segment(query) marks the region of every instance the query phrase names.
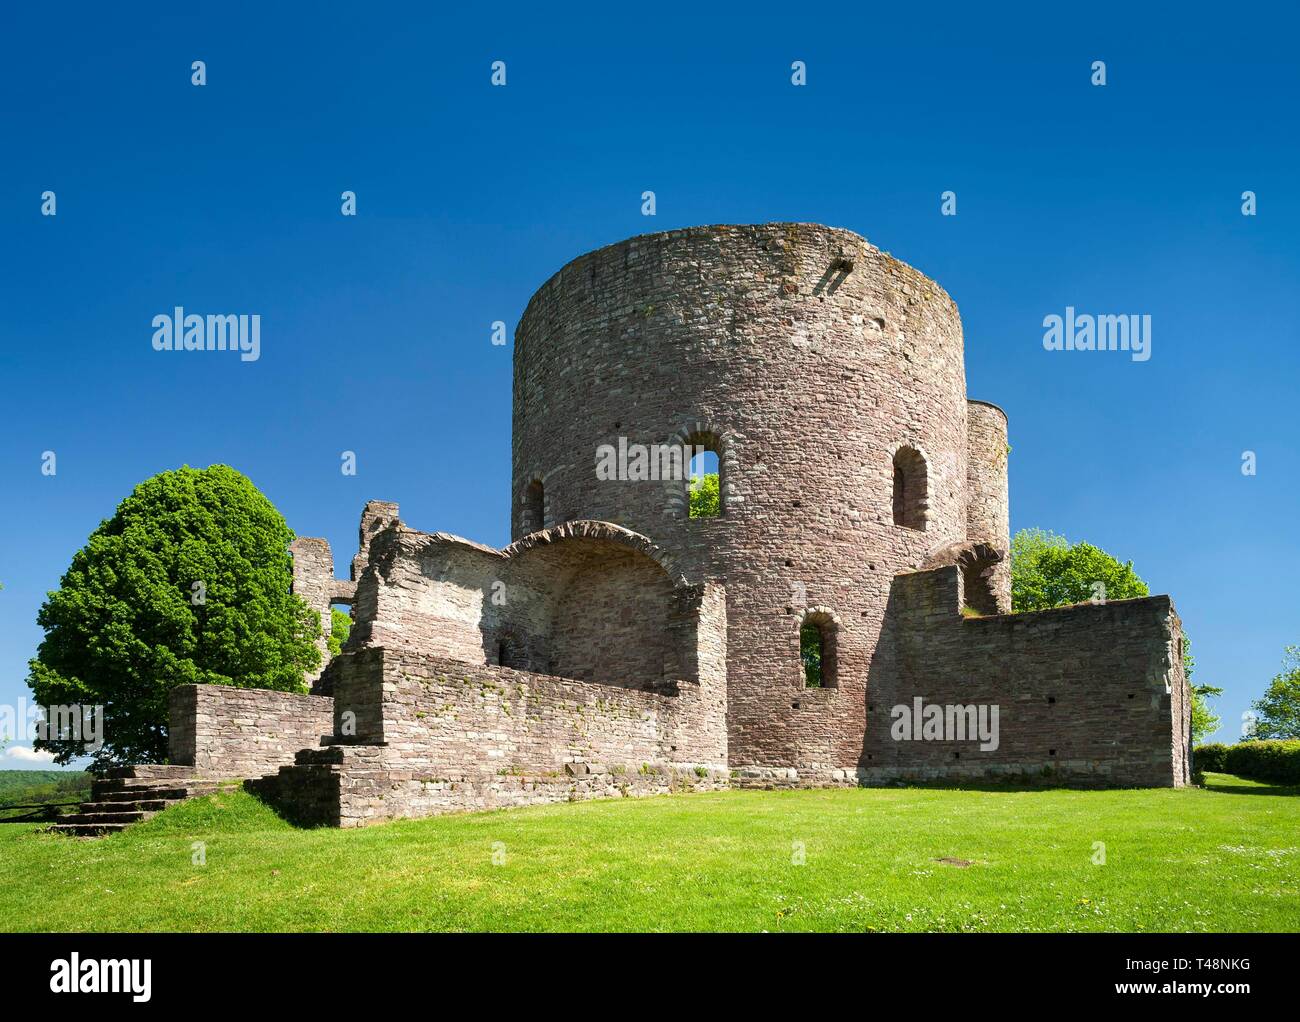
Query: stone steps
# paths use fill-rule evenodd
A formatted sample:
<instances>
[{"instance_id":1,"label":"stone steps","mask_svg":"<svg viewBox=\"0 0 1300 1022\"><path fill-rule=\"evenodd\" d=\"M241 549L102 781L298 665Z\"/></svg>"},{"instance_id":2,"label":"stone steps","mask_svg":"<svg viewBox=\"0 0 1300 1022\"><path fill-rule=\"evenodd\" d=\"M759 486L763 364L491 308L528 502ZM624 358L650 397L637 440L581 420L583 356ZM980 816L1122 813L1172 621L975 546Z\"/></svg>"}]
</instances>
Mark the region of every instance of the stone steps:
<instances>
[{"instance_id":1,"label":"stone steps","mask_svg":"<svg viewBox=\"0 0 1300 1022\"><path fill-rule=\"evenodd\" d=\"M133 823L147 819L166 808L188 799L236 788L242 782L193 776L193 768L181 766L141 765L110 769L102 778L92 780L91 800L81 803L78 813L62 817L47 831L81 837L95 837L118 832Z\"/></svg>"}]
</instances>

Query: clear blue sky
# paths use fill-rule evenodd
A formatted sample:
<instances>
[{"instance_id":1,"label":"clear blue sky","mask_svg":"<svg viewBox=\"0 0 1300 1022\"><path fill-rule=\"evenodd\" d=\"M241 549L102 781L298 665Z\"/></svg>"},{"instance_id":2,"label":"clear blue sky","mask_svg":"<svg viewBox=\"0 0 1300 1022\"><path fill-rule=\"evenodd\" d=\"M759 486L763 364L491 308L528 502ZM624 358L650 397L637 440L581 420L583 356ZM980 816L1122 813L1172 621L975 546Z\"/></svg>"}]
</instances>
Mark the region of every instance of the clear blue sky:
<instances>
[{"instance_id":1,"label":"clear blue sky","mask_svg":"<svg viewBox=\"0 0 1300 1022\"><path fill-rule=\"evenodd\" d=\"M814 221L851 228L940 282L961 307L970 395L999 403L1010 414L1012 527L1043 526L1132 560L1153 591L1171 593L1195 647L1198 680L1222 684L1226 738L1300 636L1300 446L1297 441L1300 244L1297 17L1239 3L1222 15L1144 14L1134 5L944 11L800 4L776 17L751 4L714 14L706 5L564 8L491 4L468 16L420 6L223 4L11 8L0 44L0 367L6 426L0 457L0 704L25 696L26 663L40 641L35 612L90 532L143 477L184 464L229 463L249 475L301 534L328 536L344 576L365 499L397 500L408 523L500 545L508 540L511 349L489 344L490 322L516 323L531 293L569 258L633 234L712 222ZM151 318L180 304L194 311L261 314L262 358L154 353ZM1070 304L1082 311L1152 315L1153 357L1043 351L1042 319ZM508 86L490 86L490 63L507 61ZM356 191L359 216L340 216L342 191ZM807 62L808 86L790 85L791 61ZM958 216L940 216L942 191L957 192ZM342 450L358 452L357 476L339 473ZM191 61L206 60L208 85L191 86ZM1241 216L1242 191L1258 193L1258 216ZM642 217L640 194L655 190L659 215ZM1108 85L1090 85L1090 64L1106 61ZM1257 451L1258 475L1242 476L1242 451ZM57 216L39 215L43 191L57 193ZM44 450L57 452L57 476L40 474Z\"/></svg>"}]
</instances>

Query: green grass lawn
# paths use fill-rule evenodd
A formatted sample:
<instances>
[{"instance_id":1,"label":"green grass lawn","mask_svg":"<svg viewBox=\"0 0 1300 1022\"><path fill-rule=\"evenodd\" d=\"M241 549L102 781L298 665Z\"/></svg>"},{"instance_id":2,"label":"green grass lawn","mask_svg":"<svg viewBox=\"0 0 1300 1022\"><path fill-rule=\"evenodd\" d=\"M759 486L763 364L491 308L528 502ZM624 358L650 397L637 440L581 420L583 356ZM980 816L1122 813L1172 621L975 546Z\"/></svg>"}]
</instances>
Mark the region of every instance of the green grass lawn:
<instances>
[{"instance_id":1,"label":"green grass lawn","mask_svg":"<svg viewBox=\"0 0 1300 1022\"><path fill-rule=\"evenodd\" d=\"M1206 789L1125 791L890 789L720 793L582 803L404 821L357 830L296 830L244 792L194 800L113 837L89 841L39 833L29 825L0 826L0 928L7 930L290 930L586 930L1291 931L1300 929L1300 799L1295 791L1212 774ZM206 845L206 865L192 864L196 840ZM1095 842L1105 843L1105 865L1093 864ZM795 865L797 842L803 843L804 863Z\"/></svg>"}]
</instances>

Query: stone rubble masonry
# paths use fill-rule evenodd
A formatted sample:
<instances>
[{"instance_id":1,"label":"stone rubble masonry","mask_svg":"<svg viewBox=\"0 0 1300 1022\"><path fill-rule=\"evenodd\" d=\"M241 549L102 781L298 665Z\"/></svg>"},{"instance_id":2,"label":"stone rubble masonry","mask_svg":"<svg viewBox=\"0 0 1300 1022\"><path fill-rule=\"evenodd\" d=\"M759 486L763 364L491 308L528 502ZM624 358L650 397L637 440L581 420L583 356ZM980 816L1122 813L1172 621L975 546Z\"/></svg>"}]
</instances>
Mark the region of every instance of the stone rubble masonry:
<instances>
[{"instance_id":1,"label":"stone rubble masonry","mask_svg":"<svg viewBox=\"0 0 1300 1022\"><path fill-rule=\"evenodd\" d=\"M323 671L330 658L327 642L332 626L331 606L336 603L352 604L356 583L335 579L333 555L328 541L318 538L297 537L289 546L292 557L292 588L318 616L321 624L316 643L321 655L321 667L307 676L309 682L315 681Z\"/></svg>"},{"instance_id":2,"label":"stone rubble masonry","mask_svg":"<svg viewBox=\"0 0 1300 1022\"><path fill-rule=\"evenodd\" d=\"M725 592L714 582L680 591L684 618L695 623L691 656L681 658L686 674L659 692L544 675L397 648L370 647L345 652L329 666L334 697L334 737L325 749L306 750L258 788L302 822L346 826L389 818L583 798L627 796L728 786L725 713Z\"/></svg>"},{"instance_id":3,"label":"stone rubble masonry","mask_svg":"<svg viewBox=\"0 0 1300 1022\"><path fill-rule=\"evenodd\" d=\"M1009 444L1007 415L1003 410L987 402L969 400L968 405L968 462L967 485L968 496L967 543L984 542L1005 555L994 568L990 579L997 610L1009 614L1011 607L1010 542L1008 481Z\"/></svg>"},{"instance_id":4,"label":"stone rubble masonry","mask_svg":"<svg viewBox=\"0 0 1300 1022\"><path fill-rule=\"evenodd\" d=\"M227 778L254 778L277 771L282 765L293 763L298 750L319 745L322 738L333 733L333 701L327 697L268 690L248 689L222 685L181 685L169 692L169 763L193 767L197 776Z\"/></svg>"},{"instance_id":5,"label":"stone rubble masonry","mask_svg":"<svg viewBox=\"0 0 1300 1022\"><path fill-rule=\"evenodd\" d=\"M327 622L330 603L350 602L354 626L344 651L314 681L315 709L297 718L277 693L256 714L228 694L176 696L173 753L267 774L258 787L303 821L343 825L462 809L731 785L777 787L1005 777L1078 785L1186 785L1190 706L1177 616L1167 596L1012 616L1010 607L1007 416L998 407L966 397L962 327L956 304L937 284L851 232L807 223L691 228L629 239L575 259L533 295L515 333L510 545L502 549L406 527L394 502L367 503L349 582L336 581L328 543L304 538L294 541L294 588ZM596 449L621 443L702 445L719 456L722 514L689 519L686 479L598 479ZM920 696L927 704L999 706L999 749L981 753L976 741L895 741L891 710ZM828 645L826 687L805 688L799 624L815 620ZM332 722L308 724L332 696Z\"/></svg>"},{"instance_id":6,"label":"stone rubble masonry","mask_svg":"<svg viewBox=\"0 0 1300 1022\"><path fill-rule=\"evenodd\" d=\"M954 566L898 576L891 590L891 613L877 649L881 681L872 690L861 778L866 784L901 779L1018 777L1082 786L1179 786L1189 783L1190 706L1183 666L1181 624L1167 596L1071 606L1031 613L968 618L957 613L964 599L961 572ZM975 742L899 741L891 736L893 706L910 704L918 696L927 704L999 706L999 743L996 751L980 751Z\"/></svg>"}]
</instances>

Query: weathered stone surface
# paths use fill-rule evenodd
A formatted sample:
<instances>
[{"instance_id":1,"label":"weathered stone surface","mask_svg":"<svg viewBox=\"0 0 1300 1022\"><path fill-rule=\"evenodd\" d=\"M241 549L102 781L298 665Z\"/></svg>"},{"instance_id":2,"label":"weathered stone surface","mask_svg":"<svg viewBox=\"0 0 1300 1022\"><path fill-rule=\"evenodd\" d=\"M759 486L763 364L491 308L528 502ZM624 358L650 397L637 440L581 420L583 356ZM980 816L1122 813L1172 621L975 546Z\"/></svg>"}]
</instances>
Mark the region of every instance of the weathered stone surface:
<instances>
[{"instance_id":1,"label":"weathered stone surface","mask_svg":"<svg viewBox=\"0 0 1300 1022\"><path fill-rule=\"evenodd\" d=\"M197 776L229 778L255 778L275 771L282 765L293 762L298 749L319 744L321 737L333 731L332 700L327 697L217 685L187 685L174 688L169 697L169 761ZM135 767L136 772L148 767Z\"/></svg>"}]
</instances>

